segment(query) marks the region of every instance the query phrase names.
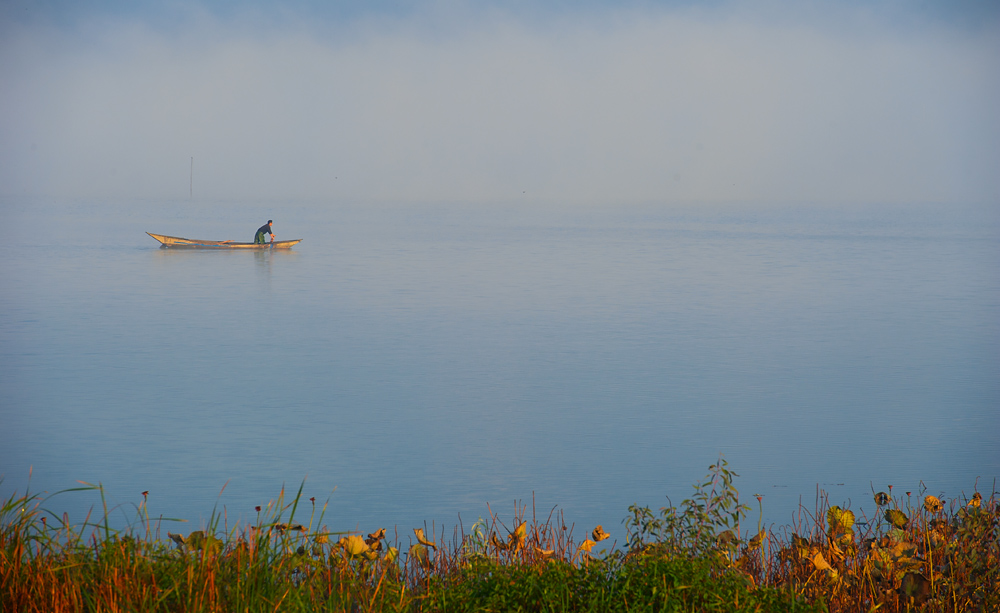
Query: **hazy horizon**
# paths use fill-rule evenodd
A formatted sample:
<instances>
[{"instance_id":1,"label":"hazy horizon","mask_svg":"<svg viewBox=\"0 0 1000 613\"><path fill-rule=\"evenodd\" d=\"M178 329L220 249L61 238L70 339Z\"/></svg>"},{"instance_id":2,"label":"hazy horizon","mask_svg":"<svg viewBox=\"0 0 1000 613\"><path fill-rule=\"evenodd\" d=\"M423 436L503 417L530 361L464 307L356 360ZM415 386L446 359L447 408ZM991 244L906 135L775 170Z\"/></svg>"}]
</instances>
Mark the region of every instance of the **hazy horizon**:
<instances>
[{"instance_id":1,"label":"hazy horizon","mask_svg":"<svg viewBox=\"0 0 1000 613\"><path fill-rule=\"evenodd\" d=\"M935 4L919 12L903 3L762 3L714 2L706 8L686 3L553 3L541 8L522 2L506 6L488 2L378 3L359 9L349 5L302 2L272 9L266 3L180 2L154 7L109 1L90 4L3 2L0 12L0 197L187 198L193 157L196 198L318 198L342 200L587 203L761 201L788 203L936 202L997 203L1000 191L1000 23L998 11L983 3Z\"/></svg>"}]
</instances>

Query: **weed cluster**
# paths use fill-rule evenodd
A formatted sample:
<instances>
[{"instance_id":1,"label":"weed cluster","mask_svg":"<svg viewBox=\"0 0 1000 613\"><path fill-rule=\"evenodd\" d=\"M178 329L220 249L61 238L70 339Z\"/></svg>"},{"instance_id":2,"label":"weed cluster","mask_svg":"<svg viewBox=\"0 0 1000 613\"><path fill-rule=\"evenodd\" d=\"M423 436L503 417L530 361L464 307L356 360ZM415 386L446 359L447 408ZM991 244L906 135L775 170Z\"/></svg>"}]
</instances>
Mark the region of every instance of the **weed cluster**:
<instances>
[{"instance_id":1,"label":"weed cluster","mask_svg":"<svg viewBox=\"0 0 1000 613\"><path fill-rule=\"evenodd\" d=\"M879 514L871 521L858 521L853 512L821 501L806 530L801 525L768 532L757 522L756 532L742 529L750 507L740 502L732 473L721 458L691 498L657 511L633 505L626 520L627 546L593 552L609 536L599 525L578 542L560 512L541 517L517 504L509 527L491 510L466 531L460 524L450 539L425 526L390 539L383 528L366 535L331 531L322 523L327 506L302 498L302 486L289 502L283 491L248 525L228 529L224 514L213 513L207 527L184 535L160 531L165 518L150 519L144 493L131 526L122 531L110 528L106 503L101 518L77 525L44 509L45 499L28 493L13 496L0 507L0 611L395 611L400 612L491 611L989 611L1000 610L1000 548L997 495L953 502L947 507L932 495L916 506L882 493L874 495ZM82 489L103 490L100 486L86 484Z\"/></svg>"},{"instance_id":2,"label":"weed cluster","mask_svg":"<svg viewBox=\"0 0 1000 613\"><path fill-rule=\"evenodd\" d=\"M882 491L872 495L878 514L858 520L853 511L829 504L827 495L821 495L815 512L802 511L808 522L769 533L758 520L756 532L740 530L750 508L741 502L725 461L720 459L703 483L695 486L695 496L682 502L679 508L669 505L656 514L647 507L632 506L625 523L628 531L628 556L704 559L712 561L720 571L742 574L754 586L766 586L792 592L812 603L822 603L829 611L1000 611L1000 507L995 489L987 501L979 492L964 500L952 500L947 508L938 497L919 491L922 502L914 505L912 492L906 492L905 502Z\"/></svg>"}]
</instances>

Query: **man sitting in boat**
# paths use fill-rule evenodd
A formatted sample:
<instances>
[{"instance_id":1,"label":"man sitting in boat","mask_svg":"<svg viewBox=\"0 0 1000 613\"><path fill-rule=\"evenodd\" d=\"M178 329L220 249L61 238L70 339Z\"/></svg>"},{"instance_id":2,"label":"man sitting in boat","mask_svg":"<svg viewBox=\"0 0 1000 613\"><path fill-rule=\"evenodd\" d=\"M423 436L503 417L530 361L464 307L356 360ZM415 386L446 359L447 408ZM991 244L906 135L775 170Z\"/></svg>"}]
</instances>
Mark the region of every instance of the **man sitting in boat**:
<instances>
[{"instance_id":1,"label":"man sitting in boat","mask_svg":"<svg viewBox=\"0 0 1000 613\"><path fill-rule=\"evenodd\" d=\"M257 230L255 235L254 242L256 244L265 244L266 242L264 236L266 234L270 234L272 243L274 239L274 234L271 228L272 220L268 220L268 222Z\"/></svg>"}]
</instances>

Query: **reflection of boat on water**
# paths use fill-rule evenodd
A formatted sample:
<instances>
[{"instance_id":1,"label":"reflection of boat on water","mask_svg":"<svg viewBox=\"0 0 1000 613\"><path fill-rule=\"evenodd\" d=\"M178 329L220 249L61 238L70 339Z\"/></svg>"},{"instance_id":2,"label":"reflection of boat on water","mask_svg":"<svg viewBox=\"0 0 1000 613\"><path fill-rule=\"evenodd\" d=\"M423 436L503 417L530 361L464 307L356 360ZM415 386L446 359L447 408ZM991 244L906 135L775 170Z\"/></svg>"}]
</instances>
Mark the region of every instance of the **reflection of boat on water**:
<instances>
[{"instance_id":1,"label":"reflection of boat on water","mask_svg":"<svg viewBox=\"0 0 1000 613\"><path fill-rule=\"evenodd\" d=\"M279 241L274 241L262 244L254 243L226 241L216 241L191 239L146 233L161 243L162 248L214 249L287 249L300 242L302 239Z\"/></svg>"}]
</instances>

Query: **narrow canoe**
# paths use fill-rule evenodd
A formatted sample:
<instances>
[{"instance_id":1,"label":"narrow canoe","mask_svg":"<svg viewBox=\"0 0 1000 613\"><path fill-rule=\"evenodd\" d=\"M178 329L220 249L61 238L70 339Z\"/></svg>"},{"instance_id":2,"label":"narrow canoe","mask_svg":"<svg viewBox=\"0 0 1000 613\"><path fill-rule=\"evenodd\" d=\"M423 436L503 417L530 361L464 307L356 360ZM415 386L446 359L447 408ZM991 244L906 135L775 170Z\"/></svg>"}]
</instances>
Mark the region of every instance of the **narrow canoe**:
<instances>
[{"instance_id":1,"label":"narrow canoe","mask_svg":"<svg viewBox=\"0 0 1000 613\"><path fill-rule=\"evenodd\" d=\"M225 249L287 249L300 242L302 239L269 242L262 244L242 242L201 240L160 235L146 232L150 236L161 243L161 247L170 248Z\"/></svg>"}]
</instances>

